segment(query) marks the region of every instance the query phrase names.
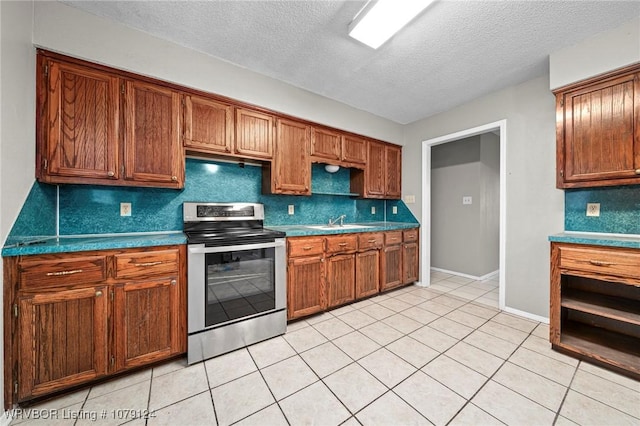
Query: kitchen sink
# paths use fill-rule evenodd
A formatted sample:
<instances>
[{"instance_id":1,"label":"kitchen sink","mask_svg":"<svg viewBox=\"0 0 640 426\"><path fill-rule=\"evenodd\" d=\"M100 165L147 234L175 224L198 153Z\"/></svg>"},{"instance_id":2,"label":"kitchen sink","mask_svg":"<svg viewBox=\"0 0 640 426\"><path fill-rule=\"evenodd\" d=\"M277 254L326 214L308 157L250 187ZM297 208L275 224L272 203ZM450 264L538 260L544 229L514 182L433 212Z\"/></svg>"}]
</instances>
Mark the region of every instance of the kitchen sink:
<instances>
[{"instance_id":1,"label":"kitchen sink","mask_svg":"<svg viewBox=\"0 0 640 426\"><path fill-rule=\"evenodd\" d=\"M308 228L319 230L345 230L358 229L371 228L372 226L363 225L349 224L345 224L341 226L339 225L328 226L330 225L306 225L307 229Z\"/></svg>"}]
</instances>

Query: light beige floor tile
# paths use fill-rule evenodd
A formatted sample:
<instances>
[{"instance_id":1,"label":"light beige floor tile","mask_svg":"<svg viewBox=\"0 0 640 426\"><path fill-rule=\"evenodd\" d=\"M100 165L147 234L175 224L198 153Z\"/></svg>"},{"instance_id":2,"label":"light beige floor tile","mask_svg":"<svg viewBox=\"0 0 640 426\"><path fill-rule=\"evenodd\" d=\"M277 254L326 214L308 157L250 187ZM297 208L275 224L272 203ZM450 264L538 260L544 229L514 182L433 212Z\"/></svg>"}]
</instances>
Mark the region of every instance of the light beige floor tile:
<instances>
[{"instance_id":1,"label":"light beige floor tile","mask_svg":"<svg viewBox=\"0 0 640 426\"><path fill-rule=\"evenodd\" d=\"M403 311L402 315L406 316L414 320L419 322L423 325L428 324L438 318L439 316L433 313L421 308L415 306L404 311Z\"/></svg>"},{"instance_id":2,"label":"light beige floor tile","mask_svg":"<svg viewBox=\"0 0 640 426\"><path fill-rule=\"evenodd\" d=\"M472 298L476 298L487 293L488 292L492 290L490 289L485 289L481 288L473 287L469 285L465 285L465 286L460 287L451 292L450 293L454 295L459 291L459 292L463 292L472 296L475 296Z\"/></svg>"},{"instance_id":3,"label":"light beige floor tile","mask_svg":"<svg viewBox=\"0 0 640 426\"><path fill-rule=\"evenodd\" d=\"M439 281L432 286L435 288L442 288L446 289L447 292L463 287L463 284L457 283L452 282L446 279Z\"/></svg>"},{"instance_id":4,"label":"light beige floor tile","mask_svg":"<svg viewBox=\"0 0 640 426\"><path fill-rule=\"evenodd\" d=\"M474 329L461 324L444 317L442 317L430 323L429 326L457 339L462 339L474 331Z\"/></svg>"},{"instance_id":5,"label":"light beige floor tile","mask_svg":"<svg viewBox=\"0 0 640 426\"><path fill-rule=\"evenodd\" d=\"M235 424L237 426L289 426L282 412L277 404L274 404L246 418ZM209 424L215 424L214 422Z\"/></svg>"},{"instance_id":6,"label":"light beige floor tile","mask_svg":"<svg viewBox=\"0 0 640 426\"><path fill-rule=\"evenodd\" d=\"M460 311L471 314L484 319L488 320L495 316L499 311L472 303L461 306L458 311Z\"/></svg>"},{"instance_id":7,"label":"light beige floor tile","mask_svg":"<svg viewBox=\"0 0 640 426\"><path fill-rule=\"evenodd\" d=\"M494 298L488 298L483 296L483 297L478 298L473 300L473 304L477 304L476 303L484 305L489 308L499 309L499 303L497 298L493 299Z\"/></svg>"},{"instance_id":8,"label":"light beige floor tile","mask_svg":"<svg viewBox=\"0 0 640 426\"><path fill-rule=\"evenodd\" d=\"M362 328L359 331L377 343L384 346L402 337L403 333L381 322L377 322Z\"/></svg>"},{"instance_id":9,"label":"light beige floor tile","mask_svg":"<svg viewBox=\"0 0 640 426\"><path fill-rule=\"evenodd\" d=\"M356 309L360 309L367 306L374 304L374 302L370 299L365 299L360 301L359 301L352 304L350 306L354 307Z\"/></svg>"},{"instance_id":10,"label":"light beige floor tile","mask_svg":"<svg viewBox=\"0 0 640 426\"><path fill-rule=\"evenodd\" d=\"M360 309L360 311L372 317L377 320L380 320L395 314L395 311L387 308L376 303L377 304L372 304L364 307Z\"/></svg>"},{"instance_id":11,"label":"light beige floor tile","mask_svg":"<svg viewBox=\"0 0 640 426\"><path fill-rule=\"evenodd\" d=\"M466 402L466 400L424 373L419 371L410 377L395 388L394 392L416 409L432 423L436 425L444 425L456 415Z\"/></svg>"},{"instance_id":12,"label":"light beige floor tile","mask_svg":"<svg viewBox=\"0 0 640 426\"><path fill-rule=\"evenodd\" d=\"M179 358L175 360L170 361L157 366L153 367L152 373L152 377L155 378L165 374L171 373L171 372L182 369L187 367L187 360L186 355L185 357Z\"/></svg>"},{"instance_id":13,"label":"light beige floor tile","mask_svg":"<svg viewBox=\"0 0 640 426\"><path fill-rule=\"evenodd\" d=\"M297 354L291 346L282 336L279 336L250 346L249 345L248 350L259 369L270 365L278 362ZM285 334L286 335L290 335L307 329L311 327L306 327L294 332Z\"/></svg>"},{"instance_id":14,"label":"light beige floor tile","mask_svg":"<svg viewBox=\"0 0 640 426\"><path fill-rule=\"evenodd\" d=\"M448 278L454 276L451 274L446 272L440 271L433 271L435 270L430 271L431 278L436 277L442 279Z\"/></svg>"},{"instance_id":15,"label":"light beige floor tile","mask_svg":"<svg viewBox=\"0 0 640 426\"><path fill-rule=\"evenodd\" d=\"M532 335L539 337L548 341L550 336L549 328L548 324L541 323L533 330Z\"/></svg>"},{"instance_id":16,"label":"light beige floor tile","mask_svg":"<svg viewBox=\"0 0 640 426\"><path fill-rule=\"evenodd\" d=\"M420 322L414 320L402 314L397 314L386 318L381 321L390 326L404 334L407 334L423 326ZM407 312L406 310L402 313Z\"/></svg>"},{"instance_id":17,"label":"light beige floor tile","mask_svg":"<svg viewBox=\"0 0 640 426\"><path fill-rule=\"evenodd\" d=\"M457 393L467 399L471 398L487 380L488 378L471 369L444 355L437 358L421 369L422 371Z\"/></svg>"},{"instance_id":18,"label":"light beige floor tile","mask_svg":"<svg viewBox=\"0 0 640 426\"><path fill-rule=\"evenodd\" d=\"M402 425L411 425L415 426L432 425L429 421L417 411L392 392L388 392L365 408L356 415L357 420L364 426Z\"/></svg>"},{"instance_id":19,"label":"light beige floor tile","mask_svg":"<svg viewBox=\"0 0 640 426\"><path fill-rule=\"evenodd\" d=\"M415 293L415 291L413 291L397 296L396 299L397 299L412 306L417 305L423 303L427 301L428 300Z\"/></svg>"},{"instance_id":20,"label":"light beige floor tile","mask_svg":"<svg viewBox=\"0 0 640 426\"><path fill-rule=\"evenodd\" d=\"M345 406L353 413L358 411L387 391L387 388L378 380L361 366L354 363L332 374L328 377L324 379L324 382Z\"/></svg>"},{"instance_id":21,"label":"light beige floor tile","mask_svg":"<svg viewBox=\"0 0 640 426\"><path fill-rule=\"evenodd\" d=\"M554 426L581 426L576 423L562 416L558 416L555 423L554 422Z\"/></svg>"},{"instance_id":22,"label":"light beige floor tile","mask_svg":"<svg viewBox=\"0 0 640 426\"><path fill-rule=\"evenodd\" d=\"M285 334L284 339L299 353L303 352L328 341L328 340L313 327L308 327L294 332Z\"/></svg>"},{"instance_id":23,"label":"light beige floor tile","mask_svg":"<svg viewBox=\"0 0 640 426\"><path fill-rule=\"evenodd\" d=\"M354 331L355 330L344 322L337 318L326 320L313 326L316 330L320 332L323 336L330 340L334 339Z\"/></svg>"},{"instance_id":24,"label":"light beige floor tile","mask_svg":"<svg viewBox=\"0 0 640 426\"><path fill-rule=\"evenodd\" d=\"M382 348L377 351L359 360L358 363L383 383L390 388L396 385L416 371L416 368L385 348Z\"/></svg>"},{"instance_id":25,"label":"light beige floor tile","mask_svg":"<svg viewBox=\"0 0 640 426\"><path fill-rule=\"evenodd\" d=\"M360 332L354 332L334 340L333 343L353 359L357 360L373 352L381 347L381 346Z\"/></svg>"},{"instance_id":26,"label":"light beige floor tile","mask_svg":"<svg viewBox=\"0 0 640 426\"><path fill-rule=\"evenodd\" d=\"M376 321L375 319L366 314L359 310L355 310L340 316L340 320L355 329L359 329L372 323Z\"/></svg>"},{"instance_id":27,"label":"light beige floor tile","mask_svg":"<svg viewBox=\"0 0 640 426\"><path fill-rule=\"evenodd\" d=\"M476 328L480 326L487 321L486 319L464 312L458 309L444 316L446 318L472 328Z\"/></svg>"},{"instance_id":28,"label":"light beige floor tile","mask_svg":"<svg viewBox=\"0 0 640 426\"><path fill-rule=\"evenodd\" d=\"M379 305L387 308L395 312L401 312L411 307L412 305L401 300L395 297L394 298L390 298L386 300L379 302Z\"/></svg>"},{"instance_id":29,"label":"light beige floor tile","mask_svg":"<svg viewBox=\"0 0 640 426\"><path fill-rule=\"evenodd\" d=\"M439 352L444 352L458 342L458 340L435 329L429 326L425 326L415 331L409 335L411 337Z\"/></svg>"},{"instance_id":30,"label":"light beige floor tile","mask_svg":"<svg viewBox=\"0 0 640 426\"><path fill-rule=\"evenodd\" d=\"M637 418L640 425L640 381L634 391L628 388L582 370L578 370L575 375L571 385L571 389L598 401L624 412Z\"/></svg>"},{"instance_id":31,"label":"light beige floor tile","mask_svg":"<svg viewBox=\"0 0 640 426\"><path fill-rule=\"evenodd\" d=\"M361 426L359 422L357 421L355 417L352 416L346 421L339 426Z\"/></svg>"},{"instance_id":32,"label":"light beige floor tile","mask_svg":"<svg viewBox=\"0 0 640 426\"><path fill-rule=\"evenodd\" d=\"M144 370L111 380L104 383L93 386L90 391L88 398L91 399L117 390L125 388L137 383L150 380L152 376L152 370L149 369Z\"/></svg>"},{"instance_id":33,"label":"light beige floor tile","mask_svg":"<svg viewBox=\"0 0 640 426\"><path fill-rule=\"evenodd\" d=\"M464 342L460 342L444 353L451 358L461 363L483 375L489 377L501 366L504 360L468 344Z\"/></svg>"},{"instance_id":34,"label":"light beige floor tile","mask_svg":"<svg viewBox=\"0 0 640 426\"><path fill-rule=\"evenodd\" d=\"M450 286L442 285L443 281L439 281L431 285L430 289L431 288L436 291L439 291L446 294L451 291L455 289Z\"/></svg>"},{"instance_id":35,"label":"light beige floor tile","mask_svg":"<svg viewBox=\"0 0 640 426\"><path fill-rule=\"evenodd\" d=\"M496 322L492 320L490 320L477 329L479 330L518 345L522 343L528 336L528 334L510 327L504 325Z\"/></svg>"},{"instance_id":36,"label":"light beige floor tile","mask_svg":"<svg viewBox=\"0 0 640 426\"><path fill-rule=\"evenodd\" d=\"M205 367L210 387L212 388L236 379L257 370L257 368L246 347L238 350L208 360L204 362Z\"/></svg>"},{"instance_id":37,"label":"light beige floor tile","mask_svg":"<svg viewBox=\"0 0 640 426\"><path fill-rule=\"evenodd\" d=\"M483 332L481 331L475 331L462 340L471 345L490 353L503 359L507 359L518 347L518 345Z\"/></svg>"},{"instance_id":38,"label":"light beige floor tile","mask_svg":"<svg viewBox=\"0 0 640 426\"><path fill-rule=\"evenodd\" d=\"M350 413L347 410L322 382L318 382L296 393L281 401L280 406L290 425L322 425L331 426L340 424L350 417Z\"/></svg>"},{"instance_id":39,"label":"light beige floor tile","mask_svg":"<svg viewBox=\"0 0 640 426\"><path fill-rule=\"evenodd\" d=\"M481 296L479 295L467 292L461 289L456 289L449 292L448 295L454 296L467 302L469 302Z\"/></svg>"},{"instance_id":40,"label":"light beige floor tile","mask_svg":"<svg viewBox=\"0 0 640 426\"><path fill-rule=\"evenodd\" d=\"M295 331L305 327L308 327L310 325L306 321L302 319L303 320L297 320L292 322L288 322L286 331L287 333Z\"/></svg>"},{"instance_id":41,"label":"light beige floor tile","mask_svg":"<svg viewBox=\"0 0 640 426\"><path fill-rule=\"evenodd\" d=\"M317 375L322 378L340 369L353 362L353 360L332 343L328 342L311 349L301 354L301 356Z\"/></svg>"},{"instance_id":42,"label":"light beige floor tile","mask_svg":"<svg viewBox=\"0 0 640 426\"><path fill-rule=\"evenodd\" d=\"M49 399L42 401L27 408L33 408L39 410L51 410L60 409L81 403L84 403L90 393L90 389L86 388ZM11 424L16 424L15 421Z\"/></svg>"},{"instance_id":43,"label":"light beige floor tile","mask_svg":"<svg viewBox=\"0 0 640 426\"><path fill-rule=\"evenodd\" d=\"M524 332L529 333L535 329L539 323L535 321L530 320L510 314L503 312L501 312L491 320L500 323Z\"/></svg>"},{"instance_id":44,"label":"light beige floor tile","mask_svg":"<svg viewBox=\"0 0 640 426\"><path fill-rule=\"evenodd\" d=\"M457 308L448 306L435 302L440 296L437 298L435 298L417 306L417 307L428 311L433 313L437 315L444 315L452 311Z\"/></svg>"},{"instance_id":45,"label":"light beige floor tile","mask_svg":"<svg viewBox=\"0 0 640 426\"><path fill-rule=\"evenodd\" d=\"M593 374L608 380L626 387L633 390L638 390L640 386L639 382L635 380L595 365L591 364L587 362L580 362L579 367L580 370Z\"/></svg>"},{"instance_id":46,"label":"light beige floor tile","mask_svg":"<svg viewBox=\"0 0 640 426\"><path fill-rule=\"evenodd\" d=\"M467 303L469 303L465 300L462 300L458 298L448 295L443 295L433 299L434 302L457 309Z\"/></svg>"},{"instance_id":47,"label":"light beige floor tile","mask_svg":"<svg viewBox=\"0 0 640 426\"><path fill-rule=\"evenodd\" d=\"M221 425L228 425L244 418L274 403L274 399L266 384L262 378L259 371L230 382L211 390L218 422Z\"/></svg>"},{"instance_id":48,"label":"light beige floor tile","mask_svg":"<svg viewBox=\"0 0 640 426\"><path fill-rule=\"evenodd\" d=\"M209 389L205 370L204 363L198 363L193 365L153 379L151 387L151 394L149 402L149 410L156 410L190 397Z\"/></svg>"},{"instance_id":49,"label":"light beige floor tile","mask_svg":"<svg viewBox=\"0 0 640 426\"><path fill-rule=\"evenodd\" d=\"M492 380L522 395L555 412L558 410L566 393L567 388L561 385L507 361L493 377Z\"/></svg>"},{"instance_id":50,"label":"light beige floor tile","mask_svg":"<svg viewBox=\"0 0 640 426\"><path fill-rule=\"evenodd\" d=\"M315 373L309 367L299 356L294 356L261 370L262 375L277 401L282 399L307 386L319 380Z\"/></svg>"},{"instance_id":51,"label":"light beige floor tile","mask_svg":"<svg viewBox=\"0 0 640 426\"><path fill-rule=\"evenodd\" d=\"M406 336L389 344L386 348L412 365L417 368L420 368L425 365L440 353L434 350L414 339L408 336Z\"/></svg>"},{"instance_id":52,"label":"light beige floor tile","mask_svg":"<svg viewBox=\"0 0 640 426\"><path fill-rule=\"evenodd\" d=\"M350 304L349 304L336 309L331 309L331 314L335 316L336 317L338 317L347 313L353 311L357 308L355 308Z\"/></svg>"},{"instance_id":53,"label":"light beige floor tile","mask_svg":"<svg viewBox=\"0 0 640 426\"><path fill-rule=\"evenodd\" d=\"M502 425L504 424L494 417L479 408L473 404L468 403L449 424L449 426L487 426Z\"/></svg>"},{"instance_id":54,"label":"light beige floor tile","mask_svg":"<svg viewBox=\"0 0 640 426\"><path fill-rule=\"evenodd\" d=\"M495 281L475 281L466 285L465 287L469 287L476 288L488 291L493 290L497 288L499 284Z\"/></svg>"},{"instance_id":55,"label":"light beige floor tile","mask_svg":"<svg viewBox=\"0 0 640 426\"><path fill-rule=\"evenodd\" d=\"M566 364L525 348L521 347L509 358L510 362L541 375L564 386L569 386L575 371L576 367Z\"/></svg>"},{"instance_id":56,"label":"light beige floor tile","mask_svg":"<svg viewBox=\"0 0 640 426\"><path fill-rule=\"evenodd\" d=\"M102 422L101 413L85 411L82 408L83 402L59 408L40 408L40 406L35 406L13 409L4 413L2 420L3 424L7 424L8 415L14 417L10 424L12 426L18 425L25 426L74 426L76 419L88 417L94 422Z\"/></svg>"},{"instance_id":57,"label":"light beige floor tile","mask_svg":"<svg viewBox=\"0 0 640 426\"><path fill-rule=\"evenodd\" d=\"M82 409L85 412L93 412L100 413L107 412L107 418L99 418L99 425L118 425L126 421L134 419L134 413L147 410L149 398L149 390L151 381L147 380L117 391L102 395L93 399L87 400ZM77 425L96 425L95 421L86 418L78 420ZM151 408L152 411L157 408Z\"/></svg>"},{"instance_id":58,"label":"light beige floor tile","mask_svg":"<svg viewBox=\"0 0 640 426\"><path fill-rule=\"evenodd\" d=\"M211 425L216 424L216 420L211 395L208 391L202 393L159 410L152 414L148 421L148 426L160 426L162 425L171 426L179 424L192 425Z\"/></svg>"},{"instance_id":59,"label":"light beige floor tile","mask_svg":"<svg viewBox=\"0 0 640 426\"><path fill-rule=\"evenodd\" d=\"M555 413L503 386L493 381L489 381L478 393L472 400L472 403L496 418L505 423L511 425L517 425L524 424L541 426L553 424Z\"/></svg>"},{"instance_id":60,"label":"light beige floor tile","mask_svg":"<svg viewBox=\"0 0 640 426\"><path fill-rule=\"evenodd\" d=\"M567 418L572 421L583 426L594 426L611 425L622 426L626 425L631 426L638 426L639 420L616 409L572 390L569 390L560 411L560 415Z\"/></svg>"},{"instance_id":61,"label":"light beige floor tile","mask_svg":"<svg viewBox=\"0 0 640 426\"><path fill-rule=\"evenodd\" d=\"M334 317L331 312L323 312L306 318L307 323L311 325L317 324L323 321L325 321L334 318Z\"/></svg>"},{"instance_id":62,"label":"light beige floor tile","mask_svg":"<svg viewBox=\"0 0 640 426\"><path fill-rule=\"evenodd\" d=\"M416 287L412 292L412 294L414 294L425 299L427 299L427 301L440 296L442 295L442 293L438 291L436 291L430 287Z\"/></svg>"},{"instance_id":63,"label":"light beige floor tile","mask_svg":"<svg viewBox=\"0 0 640 426\"><path fill-rule=\"evenodd\" d=\"M445 279L450 282L462 284L462 285L470 283L474 281L476 281L472 278L465 277L453 275L449 277Z\"/></svg>"},{"instance_id":64,"label":"light beige floor tile","mask_svg":"<svg viewBox=\"0 0 640 426\"><path fill-rule=\"evenodd\" d=\"M522 343L522 347L524 347L538 353L573 366L577 366L579 361L578 359L565 355L552 349L550 343L548 339L544 339L533 335L531 335Z\"/></svg>"}]
</instances>

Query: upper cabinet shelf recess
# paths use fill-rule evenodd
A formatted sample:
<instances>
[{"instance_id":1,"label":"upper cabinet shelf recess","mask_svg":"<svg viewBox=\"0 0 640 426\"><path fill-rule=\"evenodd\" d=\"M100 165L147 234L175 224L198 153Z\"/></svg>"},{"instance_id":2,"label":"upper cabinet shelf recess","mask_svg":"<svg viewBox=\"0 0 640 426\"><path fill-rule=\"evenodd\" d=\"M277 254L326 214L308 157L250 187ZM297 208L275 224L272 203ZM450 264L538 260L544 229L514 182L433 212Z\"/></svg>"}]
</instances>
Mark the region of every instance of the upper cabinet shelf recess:
<instances>
[{"instance_id":1,"label":"upper cabinet shelf recess","mask_svg":"<svg viewBox=\"0 0 640 426\"><path fill-rule=\"evenodd\" d=\"M557 149L557 188L569 188L640 184L640 63L553 91L556 96L557 125L556 129Z\"/></svg>"}]
</instances>

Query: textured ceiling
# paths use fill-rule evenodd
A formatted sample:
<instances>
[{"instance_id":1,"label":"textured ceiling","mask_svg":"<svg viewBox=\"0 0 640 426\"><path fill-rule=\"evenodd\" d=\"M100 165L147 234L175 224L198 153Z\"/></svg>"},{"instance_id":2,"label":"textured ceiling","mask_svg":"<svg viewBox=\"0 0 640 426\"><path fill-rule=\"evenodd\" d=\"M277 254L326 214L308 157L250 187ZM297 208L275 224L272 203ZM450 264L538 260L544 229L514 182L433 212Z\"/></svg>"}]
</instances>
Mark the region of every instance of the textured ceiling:
<instances>
[{"instance_id":1,"label":"textured ceiling","mask_svg":"<svg viewBox=\"0 0 640 426\"><path fill-rule=\"evenodd\" d=\"M543 75L548 69L548 54L598 33L613 28L640 15L640 1L469 1L437 0L408 26L376 51L348 37L346 27L367 1L88 1L63 1L73 7L110 19L316 93L402 124L412 122L449 109L490 92Z\"/></svg>"}]
</instances>

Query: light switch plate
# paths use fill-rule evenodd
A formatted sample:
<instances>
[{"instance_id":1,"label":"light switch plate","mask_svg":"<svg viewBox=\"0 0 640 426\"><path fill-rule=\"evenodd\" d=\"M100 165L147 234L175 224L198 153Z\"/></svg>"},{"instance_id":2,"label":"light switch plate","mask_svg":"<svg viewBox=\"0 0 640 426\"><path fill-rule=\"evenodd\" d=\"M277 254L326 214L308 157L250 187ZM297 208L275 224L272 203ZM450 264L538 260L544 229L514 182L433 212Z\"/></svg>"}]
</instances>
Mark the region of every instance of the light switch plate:
<instances>
[{"instance_id":1,"label":"light switch plate","mask_svg":"<svg viewBox=\"0 0 640 426\"><path fill-rule=\"evenodd\" d=\"M288 205L288 214L290 215L294 215L295 211L295 209L294 205Z\"/></svg>"},{"instance_id":2,"label":"light switch plate","mask_svg":"<svg viewBox=\"0 0 640 426\"><path fill-rule=\"evenodd\" d=\"M472 203L472 196L463 196L462 204L465 205L471 205Z\"/></svg>"},{"instance_id":3,"label":"light switch plate","mask_svg":"<svg viewBox=\"0 0 640 426\"><path fill-rule=\"evenodd\" d=\"M121 202L120 205L120 216L127 217L131 216L132 210L132 208L131 203L127 202Z\"/></svg>"},{"instance_id":4,"label":"light switch plate","mask_svg":"<svg viewBox=\"0 0 640 426\"><path fill-rule=\"evenodd\" d=\"M593 217L599 217L600 215L600 203L587 203L586 216Z\"/></svg>"}]
</instances>

